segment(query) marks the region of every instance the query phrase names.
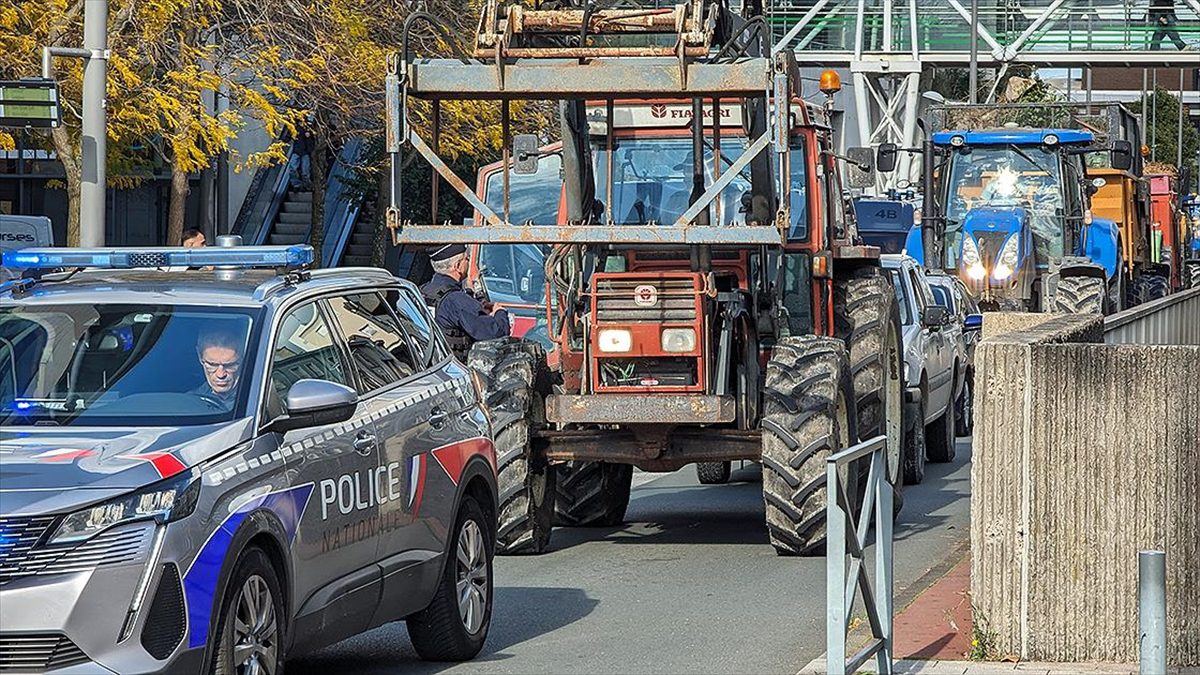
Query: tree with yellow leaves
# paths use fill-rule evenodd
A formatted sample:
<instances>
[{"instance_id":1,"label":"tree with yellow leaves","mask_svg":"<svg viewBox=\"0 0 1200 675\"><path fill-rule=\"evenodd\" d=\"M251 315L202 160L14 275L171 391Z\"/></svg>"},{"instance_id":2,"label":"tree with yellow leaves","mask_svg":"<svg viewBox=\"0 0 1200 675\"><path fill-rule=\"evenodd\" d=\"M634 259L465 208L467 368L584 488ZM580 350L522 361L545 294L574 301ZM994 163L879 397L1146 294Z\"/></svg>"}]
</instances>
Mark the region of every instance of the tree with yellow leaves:
<instances>
[{"instance_id":1,"label":"tree with yellow leaves","mask_svg":"<svg viewBox=\"0 0 1200 675\"><path fill-rule=\"evenodd\" d=\"M231 150L231 143L250 119L259 121L274 138L303 114L288 105L287 92L305 85L315 74L304 63L282 59L278 49L259 49L242 41L237 25L235 0L110 0L108 108L109 164L128 170L136 165L127 149L134 145L147 146L172 168L171 194L168 212L168 243L178 243L182 232L190 175L209 167L218 155ZM75 46L81 42L83 0L0 0L0 78L26 77L38 73L42 46ZM82 72L79 61L56 60L53 74L61 85L68 112L62 126L50 132L50 143L64 168L69 201L68 244L77 244L79 235L80 149L80 119L73 104L79 100ZM236 167L255 166L284 159L285 144L277 141L261 151L233 159ZM127 172L114 173L111 183L122 185L139 179ZM217 113L214 98L227 97L229 106Z\"/></svg>"}]
</instances>

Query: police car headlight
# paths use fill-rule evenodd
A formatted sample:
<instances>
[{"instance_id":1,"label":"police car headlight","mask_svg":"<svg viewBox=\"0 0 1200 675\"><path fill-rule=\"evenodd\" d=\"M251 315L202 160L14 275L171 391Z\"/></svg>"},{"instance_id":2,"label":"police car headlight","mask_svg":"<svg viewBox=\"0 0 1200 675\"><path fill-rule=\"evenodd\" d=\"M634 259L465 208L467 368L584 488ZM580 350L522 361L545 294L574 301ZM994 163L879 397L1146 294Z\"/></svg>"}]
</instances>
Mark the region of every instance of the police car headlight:
<instances>
[{"instance_id":1,"label":"police car headlight","mask_svg":"<svg viewBox=\"0 0 1200 675\"><path fill-rule=\"evenodd\" d=\"M140 520L155 519L165 523L181 519L191 514L195 509L200 489L200 480L190 472L184 472L178 476L133 493L72 513L65 517L48 543L59 544L85 540L111 527Z\"/></svg>"},{"instance_id":2,"label":"police car headlight","mask_svg":"<svg viewBox=\"0 0 1200 675\"><path fill-rule=\"evenodd\" d=\"M662 331L661 336L661 347L664 352L675 353L682 353L694 351L696 346L696 334L693 328L667 328Z\"/></svg>"},{"instance_id":3,"label":"police car headlight","mask_svg":"<svg viewBox=\"0 0 1200 675\"><path fill-rule=\"evenodd\" d=\"M598 338L598 347L601 352L611 353L628 352L632 349L632 336L630 331L626 329L604 329L599 331Z\"/></svg>"}]
</instances>

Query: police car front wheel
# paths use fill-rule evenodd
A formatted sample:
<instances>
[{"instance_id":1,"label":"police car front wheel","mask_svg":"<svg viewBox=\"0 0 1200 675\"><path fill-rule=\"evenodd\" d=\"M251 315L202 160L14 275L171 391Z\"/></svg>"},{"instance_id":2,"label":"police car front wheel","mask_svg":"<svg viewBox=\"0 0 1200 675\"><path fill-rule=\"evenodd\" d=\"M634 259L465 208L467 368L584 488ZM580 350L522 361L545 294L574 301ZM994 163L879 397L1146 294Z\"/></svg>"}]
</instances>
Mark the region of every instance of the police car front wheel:
<instances>
[{"instance_id":1,"label":"police car front wheel","mask_svg":"<svg viewBox=\"0 0 1200 675\"><path fill-rule=\"evenodd\" d=\"M283 658L283 647L281 643L283 610L279 582L275 571L266 555L259 548L249 548L240 558L223 598L216 635L218 641L212 671L217 675L276 675L282 672Z\"/></svg>"},{"instance_id":2,"label":"police car front wheel","mask_svg":"<svg viewBox=\"0 0 1200 675\"><path fill-rule=\"evenodd\" d=\"M486 639L490 623L492 602L492 566L495 541L494 530L487 527L488 521L476 499L469 496L463 500L458 516L449 558L446 562L436 595L428 608L407 619L408 630L413 647L423 659L437 661L468 661L479 653Z\"/></svg>"}]
</instances>

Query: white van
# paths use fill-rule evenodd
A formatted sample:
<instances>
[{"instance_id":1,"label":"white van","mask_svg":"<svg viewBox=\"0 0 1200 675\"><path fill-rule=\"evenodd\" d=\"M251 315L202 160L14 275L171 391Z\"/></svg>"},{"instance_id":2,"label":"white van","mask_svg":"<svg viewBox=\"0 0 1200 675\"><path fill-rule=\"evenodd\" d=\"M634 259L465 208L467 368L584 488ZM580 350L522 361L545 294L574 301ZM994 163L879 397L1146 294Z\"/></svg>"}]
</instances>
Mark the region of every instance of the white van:
<instances>
[{"instance_id":1,"label":"white van","mask_svg":"<svg viewBox=\"0 0 1200 675\"><path fill-rule=\"evenodd\" d=\"M0 214L0 257L4 252L33 247L50 247L54 245L53 238L53 230L51 220L45 216L20 216ZM0 283L21 276L18 271L5 268L0 261Z\"/></svg>"}]
</instances>

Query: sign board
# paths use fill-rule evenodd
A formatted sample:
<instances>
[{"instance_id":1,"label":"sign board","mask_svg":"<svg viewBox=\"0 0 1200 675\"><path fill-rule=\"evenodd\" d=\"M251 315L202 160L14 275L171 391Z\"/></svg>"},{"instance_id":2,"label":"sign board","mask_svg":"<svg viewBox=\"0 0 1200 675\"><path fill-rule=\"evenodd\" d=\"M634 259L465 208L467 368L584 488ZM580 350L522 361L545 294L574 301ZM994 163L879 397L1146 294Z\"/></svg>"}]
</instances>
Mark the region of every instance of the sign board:
<instances>
[{"instance_id":1,"label":"sign board","mask_svg":"<svg viewBox=\"0 0 1200 675\"><path fill-rule=\"evenodd\" d=\"M61 122L60 94L57 83L52 80L38 79L11 81L0 81L0 127L17 127L54 128L60 126Z\"/></svg>"},{"instance_id":2,"label":"sign board","mask_svg":"<svg viewBox=\"0 0 1200 675\"><path fill-rule=\"evenodd\" d=\"M53 246L53 230L50 218L43 216L17 216L0 214L0 252L36 247L44 248ZM0 265L0 283L20 276L19 271L9 270Z\"/></svg>"},{"instance_id":3,"label":"sign board","mask_svg":"<svg viewBox=\"0 0 1200 675\"><path fill-rule=\"evenodd\" d=\"M628 129L690 129L693 115L693 108L691 102L639 102L616 104L613 110L613 126L615 130ZM731 100L720 104L720 127L731 128L734 135L739 135L744 123L743 107L740 103ZM589 105L587 109L587 118L589 125L589 133L593 135L605 135L607 128L607 111L605 106ZM819 108L807 104L793 103L791 114L792 126L798 126L804 118L800 106L805 105L809 117L822 124L826 122L823 111ZM702 118L705 128L712 128L713 108L710 102L706 102L702 108Z\"/></svg>"}]
</instances>

